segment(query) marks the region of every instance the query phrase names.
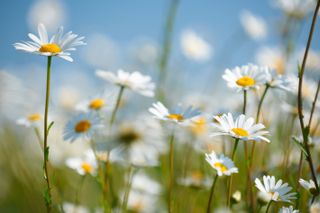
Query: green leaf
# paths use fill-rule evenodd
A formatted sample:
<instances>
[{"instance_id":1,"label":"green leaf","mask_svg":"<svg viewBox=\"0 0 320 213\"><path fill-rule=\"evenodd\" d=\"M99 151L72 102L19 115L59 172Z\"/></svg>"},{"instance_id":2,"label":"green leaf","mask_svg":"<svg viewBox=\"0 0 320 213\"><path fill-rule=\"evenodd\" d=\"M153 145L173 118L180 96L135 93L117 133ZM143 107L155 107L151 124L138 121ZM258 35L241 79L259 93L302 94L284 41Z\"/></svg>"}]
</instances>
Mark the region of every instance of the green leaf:
<instances>
[{"instance_id":1,"label":"green leaf","mask_svg":"<svg viewBox=\"0 0 320 213\"><path fill-rule=\"evenodd\" d=\"M300 149L304 154L307 158L308 155L303 144L304 143L301 143L299 139L295 136L292 137L292 138L295 143Z\"/></svg>"},{"instance_id":2,"label":"green leaf","mask_svg":"<svg viewBox=\"0 0 320 213\"><path fill-rule=\"evenodd\" d=\"M52 121L49 125L47 129L47 133L49 136L49 132L52 127L54 123L54 121Z\"/></svg>"}]
</instances>

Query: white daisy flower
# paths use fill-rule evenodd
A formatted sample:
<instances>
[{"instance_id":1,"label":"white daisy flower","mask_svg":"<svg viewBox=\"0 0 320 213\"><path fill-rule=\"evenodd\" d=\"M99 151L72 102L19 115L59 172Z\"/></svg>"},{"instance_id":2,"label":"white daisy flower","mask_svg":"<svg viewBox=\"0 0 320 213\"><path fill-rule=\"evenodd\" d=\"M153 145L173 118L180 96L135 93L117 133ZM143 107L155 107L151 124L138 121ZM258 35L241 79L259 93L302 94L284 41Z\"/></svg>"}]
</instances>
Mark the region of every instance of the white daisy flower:
<instances>
[{"instance_id":1,"label":"white daisy flower","mask_svg":"<svg viewBox=\"0 0 320 213\"><path fill-rule=\"evenodd\" d=\"M113 108L115 104L115 99L110 95L103 94L99 94L97 95L82 101L75 106L76 110L83 112L97 112L101 111L105 109L113 109Z\"/></svg>"},{"instance_id":2,"label":"white daisy flower","mask_svg":"<svg viewBox=\"0 0 320 213\"><path fill-rule=\"evenodd\" d=\"M92 150L87 150L84 155L84 157L82 157L68 158L66 161L66 165L72 169L76 170L80 175L84 175L88 174L95 175L97 172L97 162L94 154Z\"/></svg>"},{"instance_id":3,"label":"white daisy flower","mask_svg":"<svg viewBox=\"0 0 320 213\"><path fill-rule=\"evenodd\" d=\"M245 115L241 115L235 120L234 120L232 115L233 114L229 113L228 114L224 114L220 116L215 116L213 117L216 122L211 123L218 131L211 134L212 137L222 135L228 135L234 138L237 138L242 140L247 141L253 140L258 142L261 141L270 142L270 140L263 136L269 134L269 132L264 130L262 130L266 127L264 125L260 123L256 124L254 123L254 119L251 117L247 119Z\"/></svg>"},{"instance_id":4,"label":"white daisy flower","mask_svg":"<svg viewBox=\"0 0 320 213\"><path fill-rule=\"evenodd\" d=\"M81 205L77 205L72 203L66 202L65 201L62 205L63 209L63 212L68 213L90 213L90 210L87 208Z\"/></svg>"},{"instance_id":5,"label":"white daisy flower","mask_svg":"<svg viewBox=\"0 0 320 213\"><path fill-rule=\"evenodd\" d=\"M227 81L227 85L232 89L237 90L235 91L239 92L243 90L254 89L258 89L260 86L265 84L266 80L265 72L258 66L251 64L250 64L240 67L236 67L232 70L228 69L225 70L225 74L221 77Z\"/></svg>"},{"instance_id":6,"label":"white daisy flower","mask_svg":"<svg viewBox=\"0 0 320 213\"><path fill-rule=\"evenodd\" d=\"M69 51L74 51L76 46L85 45L83 41L84 37L78 37L78 35L72 33L71 31L63 35L63 27L60 27L55 35L52 36L50 40L49 40L46 28L43 24L38 24L38 31L39 37L33 34L29 33L28 36L33 41L29 41L21 43L15 43L14 46L17 50L21 50L27 52L41 55L46 56L57 56L62 58L68 61L72 62L74 60L70 56Z\"/></svg>"},{"instance_id":7,"label":"white daisy flower","mask_svg":"<svg viewBox=\"0 0 320 213\"><path fill-rule=\"evenodd\" d=\"M279 213L299 213L299 210L294 210L293 206L288 206L290 207L282 207L279 211Z\"/></svg>"},{"instance_id":8,"label":"white daisy flower","mask_svg":"<svg viewBox=\"0 0 320 213\"><path fill-rule=\"evenodd\" d=\"M241 201L242 195L241 197L241 192L238 190L232 194L231 201L234 203L239 203Z\"/></svg>"},{"instance_id":9,"label":"white daisy flower","mask_svg":"<svg viewBox=\"0 0 320 213\"><path fill-rule=\"evenodd\" d=\"M298 18L302 18L307 14L312 11L315 7L315 5L316 1L312 0L274 0L274 5L289 15Z\"/></svg>"},{"instance_id":10,"label":"white daisy flower","mask_svg":"<svg viewBox=\"0 0 320 213\"><path fill-rule=\"evenodd\" d=\"M67 124L64 129L64 140L70 140L70 142L73 142L79 138L84 138L89 139L95 134L97 130L103 127L103 126L99 117L98 116L91 113L86 113L88 114L80 114L71 119Z\"/></svg>"},{"instance_id":11,"label":"white daisy flower","mask_svg":"<svg viewBox=\"0 0 320 213\"><path fill-rule=\"evenodd\" d=\"M153 114L155 118L159 119L160 120L169 121L180 124L190 124L190 121L200 115L200 111L197 109L195 109L191 106L190 106L184 110L179 104L174 110L170 111L160 102L159 102L151 104L154 106L149 108L149 112Z\"/></svg>"},{"instance_id":12,"label":"white daisy flower","mask_svg":"<svg viewBox=\"0 0 320 213\"><path fill-rule=\"evenodd\" d=\"M218 175L220 176L225 175L229 176L233 173L238 173L238 168L236 167L235 166L233 161L227 157L222 154L218 155L213 151L209 154L205 154L206 158L206 160L210 165L210 166L216 170Z\"/></svg>"},{"instance_id":13,"label":"white daisy flower","mask_svg":"<svg viewBox=\"0 0 320 213\"><path fill-rule=\"evenodd\" d=\"M195 32L191 30L187 30L183 32L181 36L180 43L182 49L182 53L188 58L192 60L199 61L199 62L206 61L211 57L212 51L211 47L207 41L206 41L202 38Z\"/></svg>"},{"instance_id":14,"label":"white daisy flower","mask_svg":"<svg viewBox=\"0 0 320 213\"><path fill-rule=\"evenodd\" d=\"M154 95L155 84L152 80L150 76L144 75L137 71L131 72L133 73L126 72L121 69L117 71L117 74L110 72L102 70L98 70L96 71L96 75L104 80L123 87L128 88L142 95L149 97L153 97Z\"/></svg>"},{"instance_id":15,"label":"white daisy flower","mask_svg":"<svg viewBox=\"0 0 320 213\"><path fill-rule=\"evenodd\" d=\"M161 126L159 123L149 117L145 116L138 117L134 122L129 122L121 124L115 133L115 134L108 137L103 137L95 141L99 152L111 150L110 155L110 160L118 162L128 164L132 164L135 166L154 166L158 165L159 161L159 155L167 151L167 148Z\"/></svg>"},{"instance_id":16,"label":"white daisy flower","mask_svg":"<svg viewBox=\"0 0 320 213\"><path fill-rule=\"evenodd\" d=\"M259 191L258 197L266 202L268 202L271 200L278 202L282 202L280 201L287 202L292 202L289 200L296 199L296 193L294 192L289 193L290 190L291 192L292 187L289 187L287 183L281 184L283 183L281 179L276 182L275 181L275 177L273 176L263 176L263 184L257 177L255 180L256 187L260 190Z\"/></svg>"},{"instance_id":17,"label":"white daisy flower","mask_svg":"<svg viewBox=\"0 0 320 213\"><path fill-rule=\"evenodd\" d=\"M275 70L279 74L284 74L286 70L286 59L280 47L272 47L266 46L259 49L256 55L256 59L257 63L261 65L270 67Z\"/></svg>"},{"instance_id":18,"label":"white daisy flower","mask_svg":"<svg viewBox=\"0 0 320 213\"><path fill-rule=\"evenodd\" d=\"M22 125L26 127L38 127L43 118L42 118L41 114L37 113L32 113L34 114L30 114L25 117L21 118L20 118L15 122L19 125Z\"/></svg>"},{"instance_id":19,"label":"white daisy flower","mask_svg":"<svg viewBox=\"0 0 320 213\"><path fill-rule=\"evenodd\" d=\"M179 179L178 182L181 185L189 187L200 188L198 189L205 188L210 188L212 180L208 177L205 176L203 172L199 171L193 171L184 178Z\"/></svg>"},{"instance_id":20,"label":"white daisy flower","mask_svg":"<svg viewBox=\"0 0 320 213\"><path fill-rule=\"evenodd\" d=\"M272 70L268 67L263 67L261 68L265 71L266 79L266 84L272 88L278 88L287 91L294 91L296 88L292 81L290 77L284 76L280 74L279 74L274 70Z\"/></svg>"},{"instance_id":21,"label":"white daisy flower","mask_svg":"<svg viewBox=\"0 0 320 213\"><path fill-rule=\"evenodd\" d=\"M251 38L256 40L260 40L266 37L267 31L267 27L265 21L260 17L256 16L249 11L245 10L241 12L240 19L242 25L245 31Z\"/></svg>"},{"instance_id":22,"label":"white daisy flower","mask_svg":"<svg viewBox=\"0 0 320 213\"><path fill-rule=\"evenodd\" d=\"M309 182L303 179L299 179L299 182L301 186L307 190L312 194L316 194L317 193L316 186L313 180L309 180Z\"/></svg>"}]
</instances>

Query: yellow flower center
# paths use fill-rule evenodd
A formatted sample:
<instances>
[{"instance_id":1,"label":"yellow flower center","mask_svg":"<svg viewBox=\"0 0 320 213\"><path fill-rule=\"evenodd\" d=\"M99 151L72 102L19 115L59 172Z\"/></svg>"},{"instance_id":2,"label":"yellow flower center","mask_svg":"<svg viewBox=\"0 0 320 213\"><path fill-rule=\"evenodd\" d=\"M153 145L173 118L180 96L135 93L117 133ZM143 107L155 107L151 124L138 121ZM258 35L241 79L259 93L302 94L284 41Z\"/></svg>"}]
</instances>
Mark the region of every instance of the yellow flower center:
<instances>
[{"instance_id":1,"label":"yellow flower center","mask_svg":"<svg viewBox=\"0 0 320 213\"><path fill-rule=\"evenodd\" d=\"M54 43L50 43L52 44L45 44L40 47L39 51L42 52L57 53L61 52L61 48L56 44Z\"/></svg>"},{"instance_id":2,"label":"yellow flower center","mask_svg":"<svg viewBox=\"0 0 320 213\"><path fill-rule=\"evenodd\" d=\"M194 124L191 128L191 129L194 134L198 134L199 135L206 132L207 128L206 123L206 119L202 118L197 119L194 123Z\"/></svg>"},{"instance_id":3,"label":"yellow flower center","mask_svg":"<svg viewBox=\"0 0 320 213\"><path fill-rule=\"evenodd\" d=\"M192 180L196 181L200 181L203 180L203 176L204 177L202 172L198 171L195 171L191 173L191 176Z\"/></svg>"},{"instance_id":4,"label":"yellow flower center","mask_svg":"<svg viewBox=\"0 0 320 213\"><path fill-rule=\"evenodd\" d=\"M41 115L39 113L35 113L30 115L26 118L31 122L35 122L41 120Z\"/></svg>"},{"instance_id":5,"label":"yellow flower center","mask_svg":"<svg viewBox=\"0 0 320 213\"><path fill-rule=\"evenodd\" d=\"M284 62L282 58L279 58L275 60L274 65L275 69L278 74L284 74L285 70L285 66Z\"/></svg>"},{"instance_id":6,"label":"yellow flower center","mask_svg":"<svg viewBox=\"0 0 320 213\"><path fill-rule=\"evenodd\" d=\"M243 136L244 137L249 136L248 130L247 132L245 129L241 128L233 128L232 131L233 132L237 135L239 136Z\"/></svg>"},{"instance_id":7,"label":"yellow flower center","mask_svg":"<svg viewBox=\"0 0 320 213\"><path fill-rule=\"evenodd\" d=\"M89 107L89 108L94 110L98 110L102 107L104 106L105 102L103 99L99 98L95 99L94 99L90 102Z\"/></svg>"},{"instance_id":8,"label":"yellow flower center","mask_svg":"<svg viewBox=\"0 0 320 213\"><path fill-rule=\"evenodd\" d=\"M225 165L219 162L215 162L217 163L214 163L215 168L216 167L223 172L227 171L228 169Z\"/></svg>"},{"instance_id":9,"label":"yellow flower center","mask_svg":"<svg viewBox=\"0 0 320 213\"><path fill-rule=\"evenodd\" d=\"M248 76L244 76L240 78L235 82L240 86L245 87L256 85L255 84L255 80L252 78Z\"/></svg>"},{"instance_id":10,"label":"yellow flower center","mask_svg":"<svg viewBox=\"0 0 320 213\"><path fill-rule=\"evenodd\" d=\"M76 124L74 130L76 131L74 132L81 133L86 132L90 129L91 125L91 123L87 120L84 120L80 121Z\"/></svg>"},{"instance_id":11,"label":"yellow flower center","mask_svg":"<svg viewBox=\"0 0 320 213\"><path fill-rule=\"evenodd\" d=\"M87 175L88 174L92 172L93 171L93 167L88 163L84 162L81 164L81 167L84 171Z\"/></svg>"},{"instance_id":12,"label":"yellow flower center","mask_svg":"<svg viewBox=\"0 0 320 213\"><path fill-rule=\"evenodd\" d=\"M184 120L184 119L183 115L179 114L169 114L167 117L167 118L178 121L180 122Z\"/></svg>"}]
</instances>

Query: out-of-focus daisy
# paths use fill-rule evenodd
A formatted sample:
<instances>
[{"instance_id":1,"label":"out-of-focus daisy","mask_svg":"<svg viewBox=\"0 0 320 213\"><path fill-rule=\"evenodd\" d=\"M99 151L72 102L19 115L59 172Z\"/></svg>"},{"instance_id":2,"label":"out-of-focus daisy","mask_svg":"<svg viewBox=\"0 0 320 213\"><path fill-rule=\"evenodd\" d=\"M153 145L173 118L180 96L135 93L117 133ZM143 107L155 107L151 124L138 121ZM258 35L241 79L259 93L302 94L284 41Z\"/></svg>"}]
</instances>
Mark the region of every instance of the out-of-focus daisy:
<instances>
[{"instance_id":1,"label":"out-of-focus daisy","mask_svg":"<svg viewBox=\"0 0 320 213\"><path fill-rule=\"evenodd\" d=\"M237 191L233 193L231 197L231 201L234 203L239 203L241 200L241 193L238 189Z\"/></svg>"},{"instance_id":2,"label":"out-of-focus daisy","mask_svg":"<svg viewBox=\"0 0 320 213\"><path fill-rule=\"evenodd\" d=\"M211 184L211 179L210 179L203 174L203 172L199 171L193 171L184 178L179 179L178 182L181 185L189 187L200 188L209 188Z\"/></svg>"},{"instance_id":3,"label":"out-of-focus daisy","mask_svg":"<svg viewBox=\"0 0 320 213\"><path fill-rule=\"evenodd\" d=\"M116 161L127 164L132 164L136 166L153 166L158 165L158 159L160 154L167 150L166 143L164 143L164 139L161 127L159 123L149 117L143 116L137 118L134 122L130 123L131 122L124 123L120 125L117 131L114 135L107 137L104 142L101 138L97 143L98 151L108 150L112 150L110 156L111 160Z\"/></svg>"},{"instance_id":4,"label":"out-of-focus daisy","mask_svg":"<svg viewBox=\"0 0 320 213\"><path fill-rule=\"evenodd\" d=\"M273 69L279 74L284 74L286 70L286 61L284 55L279 47L263 47L259 49L256 55L256 60L258 64L265 66L267 66Z\"/></svg>"},{"instance_id":5,"label":"out-of-focus daisy","mask_svg":"<svg viewBox=\"0 0 320 213\"><path fill-rule=\"evenodd\" d=\"M186 57L192 60L199 61L206 61L211 57L212 51L210 46L209 43L199 36L198 34L191 30L187 30L183 32L181 36L180 43L183 53Z\"/></svg>"},{"instance_id":6,"label":"out-of-focus daisy","mask_svg":"<svg viewBox=\"0 0 320 213\"><path fill-rule=\"evenodd\" d=\"M312 11L314 9L316 1L312 0L274 0L274 5L285 12L288 15L299 19L305 17L305 15Z\"/></svg>"},{"instance_id":7,"label":"out-of-focus daisy","mask_svg":"<svg viewBox=\"0 0 320 213\"><path fill-rule=\"evenodd\" d=\"M25 117L21 118L19 118L16 122L17 124L22 125L26 127L38 127L40 123L42 120L42 116L38 113L32 113L34 114L30 114Z\"/></svg>"},{"instance_id":8,"label":"out-of-focus daisy","mask_svg":"<svg viewBox=\"0 0 320 213\"><path fill-rule=\"evenodd\" d=\"M174 109L171 111L167 108L160 102L156 102L158 103L153 103L152 107L149 108L149 112L154 115L155 118L166 121L169 121L180 124L189 124L192 119L196 118L196 116L200 115L200 111L190 106L188 108L184 109L179 105Z\"/></svg>"},{"instance_id":9,"label":"out-of-focus daisy","mask_svg":"<svg viewBox=\"0 0 320 213\"><path fill-rule=\"evenodd\" d=\"M295 84L291 81L291 79L286 76L279 74L274 70L272 70L268 67L264 67L263 70L265 71L266 77L266 83L269 87L274 88L278 88L287 91L294 91L296 88Z\"/></svg>"},{"instance_id":10,"label":"out-of-focus daisy","mask_svg":"<svg viewBox=\"0 0 320 213\"><path fill-rule=\"evenodd\" d=\"M245 10L241 12L240 19L242 25L245 31L252 39L256 40L260 40L266 37L267 31L267 29L265 21L260 17L256 16L249 11Z\"/></svg>"},{"instance_id":11,"label":"out-of-focus daisy","mask_svg":"<svg viewBox=\"0 0 320 213\"><path fill-rule=\"evenodd\" d=\"M242 114L235 121L231 113L227 113L229 114L225 114L218 116L214 116L214 120L217 121L212 123L212 124L217 130L217 132L212 133L211 136L228 135L234 138L237 138L246 141L253 140L258 142L261 141L270 142L270 140L263 136L269 134L269 132L264 130L262 130L266 127L264 125L260 123L256 124L254 123L254 119L251 117L246 119L246 116Z\"/></svg>"},{"instance_id":12,"label":"out-of-focus daisy","mask_svg":"<svg viewBox=\"0 0 320 213\"><path fill-rule=\"evenodd\" d=\"M190 127L192 133L196 135L202 135L206 133L207 133L208 129L208 122L206 118L207 117L201 116L198 117L192 120L192 123Z\"/></svg>"},{"instance_id":13,"label":"out-of-focus daisy","mask_svg":"<svg viewBox=\"0 0 320 213\"><path fill-rule=\"evenodd\" d=\"M225 74L222 76L225 81L226 79L228 87L237 91L238 92L243 90L254 89L258 89L261 85L265 84L266 80L265 72L258 66L251 64L250 64L240 67L236 67L232 70L228 69L225 70Z\"/></svg>"},{"instance_id":14,"label":"out-of-focus daisy","mask_svg":"<svg viewBox=\"0 0 320 213\"><path fill-rule=\"evenodd\" d=\"M299 179L299 182L301 186L307 190L312 194L316 194L317 193L316 186L313 180L309 180L309 182L303 179Z\"/></svg>"},{"instance_id":15,"label":"out-of-focus daisy","mask_svg":"<svg viewBox=\"0 0 320 213\"><path fill-rule=\"evenodd\" d=\"M290 206L288 207L282 207L279 211L279 213L299 213L299 210L296 210L292 207L294 206Z\"/></svg>"},{"instance_id":16,"label":"out-of-focus daisy","mask_svg":"<svg viewBox=\"0 0 320 213\"><path fill-rule=\"evenodd\" d=\"M136 71L131 73L120 70L117 71L117 75L112 72L105 71L101 70L96 70L96 75L102 79L114 84L118 85L122 87L128 88L142 95L149 97L153 97L154 95L155 84L152 81L151 77L146 75L142 75L140 72Z\"/></svg>"},{"instance_id":17,"label":"out-of-focus daisy","mask_svg":"<svg viewBox=\"0 0 320 213\"><path fill-rule=\"evenodd\" d=\"M69 121L64 129L64 140L69 140L73 142L79 138L83 138L90 139L98 129L102 127L101 121L99 117L98 116L91 113L86 113L88 114L80 114L76 116Z\"/></svg>"},{"instance_id":18,"label":"out-of-focus daisy","mask_svg":"<svg viewBox=\"0 0 320 213\"><path fill-rule=\"evenodd\" d=\"M69 51L75 50L75 47L81 45L86 45L83 41L84 37L78 37L78 35L72 33L71 31L63 35L63 27L60 27L55 35L52 36L50 40L49 40L46 28L43 24L38 24L38 31L39 37L33 34L29 33L28 36L33 41L29 41L21 43L15 43L14 46L17 50L21 50L30 53L37 54L45 56L57 56L71 62L74 60L70 56Z\"/></svg>"},{"instance_id":19,"label":"out-of-focus daisy","mask_svg":"<svg viewBox=\"0 0 320 213\"><path fill-rule=\"evenodd\" d=\"M115 103L115 102L114 98L110 95L100 94L101 95L97 95L91 98L89 98L83 101L76 105L76 109L83 112L96 112L100 111L104 109L111 109L114 107Z\"/></svg>"},{"instance_id":20,"label":"out-of-focus daisy","mask_svg":"<svg viewBox=\"0 0 320 213\"><path fill-rule=\"evenodd\" d=\"M71 168L75 170L81 175L88 175L86 174L94 175L96 174L97 166L97 164L95 156L92 150L87 150L85 153L84 157L68 158L66 161L66 165Z\"/></svg>"},{"instance_id":21,"label":"out-of-focus daisy","mask_svg":"<svg viewBox=\"0 0 320 213\"><path fill-rule=\"evenodd\" d=\"M314 203L310 206L310 213L319 213L320 211L320 203L318 202Z\"/></svg>"},{"instance_id":22,"label":"out-of-focus daisy","mask_svg":"<svg viewBox=\"0 0 320 213\"><path fill-rule=\"evenodd\" d=\"M89 213L90 211L89 209L83 206L74 204L68 202L64 202L62 205L63 209L63 212L68 213Z\"/></svg>"},{"instance_id":23,"label":"out-of-focus daisy","mask_svg":"<svg viewBox=\"0 0 320 213\"><path fill-rule=\"evenodd\" d=\"M257 177L255 180L256 187L259 189L258 197L266 202L270 202L268 201L272 200L276 202L291 202L291 200L296 199L296 193L294 192L289 193L293 187L289 187L287 183L283 183L281 179L276 182L274 176L263 176L263 184Z\"/></svg>"},{"instance_id":24,"label":"out-of-focus daisy","mask_svg":"<svg viewBox=\"0 0 320 213\"><path fill-rule=\"evenodd\" d=\"M209 154L205 154L206 158L206 160L210 165L210 166L216 170L218 175L220 176L225 175L229 176L233 173L238 173L238 168L236 167L235 166L232 160L222 154L218 155L213 151Z\"/></svg>"}]
</instances>

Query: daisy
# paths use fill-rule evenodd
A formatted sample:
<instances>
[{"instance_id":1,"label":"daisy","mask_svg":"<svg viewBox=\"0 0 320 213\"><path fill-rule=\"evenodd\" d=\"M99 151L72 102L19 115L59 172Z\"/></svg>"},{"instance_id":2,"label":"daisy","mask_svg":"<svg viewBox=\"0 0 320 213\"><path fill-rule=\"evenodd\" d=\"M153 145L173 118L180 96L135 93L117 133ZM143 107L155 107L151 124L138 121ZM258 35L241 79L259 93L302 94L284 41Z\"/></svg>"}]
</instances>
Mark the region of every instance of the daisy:
<instances>
[{"instance_id":1,"label":"daisy","mask_svg":"<svg viewBox=\"0 0 320 213\"><path fill-rule=\"evenodd\" d=\"M210 165L213 168L217 171L218 176L226 175L229 176L233 173L238 173L238 168L236 167L235 166L232 160L222 154L218 155L213 151L209 154L205 154L206 158L206 160Z\"/></svg>"},{"instance_id":2,"label":"daisy","mask_svg":"<svg viewBox=\"0 0 320 213\"><path fill-rule=\"evenodd\" d=\"M72 169L76 170L80 175L84 175L88 174L95 175L97 171L97 164L95 156L92 150L87 150L85 153L84 157L82 157L68 158L66 161L66 165Z\"/></svg>"},{"instance_id":3,"label":"daisy","mask_svg":"<svg viewBox=\"0 0 320 213\"><path fill-rule=\"evenodd\" d=\"M274 201L279 202L283 201L284 202L292 202L289 200L296 199L295 195L297 194L294 192L289 193L290 190L291 192L292 187L289 187L287 183L281 184L283 183L281 179L276 182L275 181L275 177L273 176L263 176L263 184L257 177L255 180L256 187L259 189L259 195L258 193L259 198L267 202Z\"/></svg>"},{"instance_id":4,"label":"daisy","mask_svg":"<svg viewBox=\"0 0 320 213\"><path fill-rule=\"evenodd\" d=\"M131 72L133 73L126 72L121 69L117 71L117 75L112 72L105 71L101 70L96 70L96 75L102 79L107 81L125 88L128 88L142 95L149 97L153 97L154 95L155 83L153 82L152 81L150 76L144 75L137 71Z\"/></svg>"},{"instance_id":5,"label":"daisy","mask_svg":"<svg viewBox=\"0 0 320 213\"><path fill-rule=\"evenodd\" d=\"M231 201L234 203L239 203L241 200L241 192L238 190L232 194Z\"/></svg>"},{"instance_id":6,"label":"daisy","mask_svg":"<svg viewBox=\"0 0 320 213\"><path fill-rule=\"evenodd\" d=\"M256 59L257 63L261 65L270 67L275 70L278 74L284 74L286 70L286 60L285 55L282 51L280 47L268 47L266 46L259 49L256 55Z\"/></svg>"},{"instance_id":7,"label":"daisy","mask_svg":"<svg viewBox=\"0 0 320 213\"><path fill-rule=\"evenodd\" d=\"M190 106L184 110L179 104L174 110L170 111L160 102L159 102L151 104L154 106L149 108L149 112L153 114L155 118L159 119L160 120L169 121L180 124L189 124L191 120L196 118L196 116L200 115L200 111Z\"/></svg>"},{"instance_id":8,"label":"daisy","mask_svg":"<svg viewBox=\"0 0 320 213\"><path fill-rule=\"evenodd\" d=\"M274 70L272 70L268 67L263 67L262 69L264 70L266 78L266 83L269 87L274 88L278 88L287 91L293 91L297 88L296 87L294 83L291 78L291 77L284 76L280 74L279 74Z\"/></svg>"},{"instance_id":9,"label":"daisy","mask_svg":"<svg viewBox=\"0 0 320 213\"><path fill-rule=\"evenodd\" d=\"M115 103L114 99L109 95L101 94L102 95L97 95L93 97L86 99L76 105L76 110L83 112L98 112L103 110L104 109L111 109L114 107Z\"/></svg>"},{"instance_id":10,"label":"daisy","mask_svg":"<svg viewBox=\"0 0 320 213\"><path fill-rule=\"evenodd\" d=\"M227 85L232 89L237 91L238 92L243 91L241 90L257 89L266 82L265 72L258 66L251 64L250 64L240 67L236 67L232 70L228 69L225 70L225 74L221 77L227 81Z\"/></svg>"},{"instance_id":11,"label":"daisy","mask_svg":"<svg viewBox=\"0 0 320 213\"><path fill-rule=\"evenodd\" d=\"M76 140L80 138L83 138L90 139L99 128L102 128L102 126L100 118L93 114L89 113L90 114L80 114L71 119L67 124L64 129L64 140L70 140L70 142L74 142Z\"/></svg>"},{"instance_id":12,"label":"daisy","mask_svg":"<svg viewBox=\"0 0 320 213\"><path fill-rule=\"evenodd\" d=\"M240 139L246 141L248 141L253 140L258 142L261 141L269 142L271 141L267 138L263 136L266 135L270 132L263 130L265 127L262 123L254 124L254 119L251 117L247 119L245 115L241 115L235 120L234 120L232 115L233 114L229 113L228 114L224 114L220 116L215 116L213 117L216 122L212 123L213 127L215 127L218 131L211 134L212 137L222 135L228 135L234 138Z\"/></svg>"},{"instance_id":13,"label":"daisy","mask_svg":"<svg viewBox=\"0 0 320 213\"><path fill-rule=\"evenodd\" d=\"M211 179L210 179L203 174L203 172L199 171L192 171L187 177L179 179L178 182L181 185L189 187L197 188L201 189L202 188L210 188L211 183Z\"/></svg>"},{"instance_id":14,"label":"daisy","mask_svg":"<svg viewBox=\"0 0 320 213\"><path fill-rule=\"evenodd\" d=\"M63 27L60 27L55 35L52 36L49 40L46 28L43 24L38 24L38 31L39 37L33 34L29 33L28 36L32 41L23 42L21 43L15 43L14 46L17 50L21 50L27 52L41 55L46 56L57 56L62 58L68 61L72 62L74 60L70 56L69 51L74 51L76 46L85 45L83 41L84 37L78 37L78 35L72 33L71 31L63 35Z\"/></svg>"},{"instance_id":15,"label":"daisy","mask_svg":"<svg viewBox=\"0 0 320 213\"><path fill-rule=\"evenodd\" d=\"M312 0L274 0L274 2L275 6L284 11L287 15L298 18L302 18L314 9L316 1Z\"/></svg>"},{"instance_id":16,"label":"daisy","mask_svg":"<svg viewBox=\"0 0 320 213\"><path fill-rule=\"evenodd\" d=\"M246 11L242 11L240 18L241 23L245 31L252 39L256 40L260 40L266 37L267 31L267 29L265 21L260 17L256 16L249 11L245 10Z\"/></svg>"},{"instance_id":17,"label":"daisy","mask_svg":"<svg viewBox=\"0 0 320 213\"><path fill-rule=\"evenodd\" d=\"M309 180L309 182L303 179L299 179L299 182L301 186L307 190L312 194L317 194L316 186L313 180Z\"/></svg>"},{"instance_id":18,"label":"daisy","mask_svg":"<svg viewBox=\"0 0 320 213\"><path fill-rule=\"evenodd\" d=\"M68 213L89 213L90 211L89 209L81 205L77 205L72 203L66 202L65 202L62 204L63 212Z\"/></svg>"},{"instance_id":19,"label":"daisy","mask_svg":"<svg viewBox=\"0 0 320 213\"><path fill-rule=\"evenodd\" d=\"M43 120L41 115L38 113L32 113L34 114L30 114L25 117L21 118L20 118L15 122L19 125L22 125L26 127L38 127L40 123Z\"/></svg>"},{"instance_id":20,"label":"daisy","mask_svg":"<svg viewBox=\"0 0 320 213\"><path fill-rule=\"evenodd\" d=\"M279 213L299 213L299 210L293 210L295 209L291 206L287 207L282 207L279 211Z\"/></svg>"}]
</instances>

